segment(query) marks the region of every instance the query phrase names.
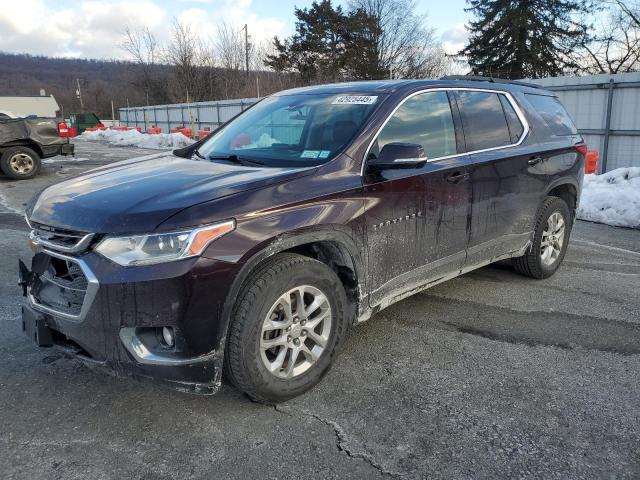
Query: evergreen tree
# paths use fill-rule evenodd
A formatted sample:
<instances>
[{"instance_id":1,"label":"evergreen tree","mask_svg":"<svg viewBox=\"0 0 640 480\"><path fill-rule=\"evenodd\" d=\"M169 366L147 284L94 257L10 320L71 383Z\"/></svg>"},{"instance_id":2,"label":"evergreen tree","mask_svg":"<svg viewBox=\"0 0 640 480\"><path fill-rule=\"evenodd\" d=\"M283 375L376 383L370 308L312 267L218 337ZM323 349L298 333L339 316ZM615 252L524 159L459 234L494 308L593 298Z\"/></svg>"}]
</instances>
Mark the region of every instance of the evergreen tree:
<instances>
[{"instance_id":1,"label":"evergreen tree","mask_svg":"<svg viewBox=\"0 0 640 480\"><path fill-rule=\"evenodd\" d=\"M459 54L466 57L474 74L512 79L525 78L537 78L545 76L561 74L565 68L575 68L570 59L572 50L585 38L587 27L578 19L580 12L590 7L587 0L466 0L470 6L466 10L474 13L475 19L469 23L470 38L468 44Z\"/></svg>"},{"instance_id":2,"label":"evergreen tree","mask_svg":"<svg viewBox=\"0 0 640 480\"><path fill-rule=\"evenodd\" d=\"M327 81L338 81L347 78L374 78L375 74L369 72L372 63L371 59L376 55L374 38L376 23L373 18L360 9L346 12L340 6L334 7L331 0L323 0L313 3L309 9L294 9L297 18L295 35L283 41L276 37L273 41L274 53L267 56L266 65L279 72L297 72L304 83Z\"/></svg>"}]
</instances>

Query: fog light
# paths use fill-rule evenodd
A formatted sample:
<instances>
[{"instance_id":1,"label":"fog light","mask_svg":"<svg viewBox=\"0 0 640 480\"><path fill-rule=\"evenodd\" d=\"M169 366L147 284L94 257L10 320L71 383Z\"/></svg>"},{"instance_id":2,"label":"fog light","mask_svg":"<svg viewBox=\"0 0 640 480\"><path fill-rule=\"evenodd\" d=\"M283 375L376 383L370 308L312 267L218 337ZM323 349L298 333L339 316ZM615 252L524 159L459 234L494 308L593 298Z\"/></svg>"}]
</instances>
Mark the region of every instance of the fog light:
<instances>
[{"instance_id":1,"label":"fog light","mask_svg":"<svg viewBox=\"0 0 640 480\"><path fill-rule=\"evenodd\" d=\"M163 327L162 332L162 336L165 344L169 347L173 347L175 342L174 331L172 327Z\"/></svg>"}]
</instances>

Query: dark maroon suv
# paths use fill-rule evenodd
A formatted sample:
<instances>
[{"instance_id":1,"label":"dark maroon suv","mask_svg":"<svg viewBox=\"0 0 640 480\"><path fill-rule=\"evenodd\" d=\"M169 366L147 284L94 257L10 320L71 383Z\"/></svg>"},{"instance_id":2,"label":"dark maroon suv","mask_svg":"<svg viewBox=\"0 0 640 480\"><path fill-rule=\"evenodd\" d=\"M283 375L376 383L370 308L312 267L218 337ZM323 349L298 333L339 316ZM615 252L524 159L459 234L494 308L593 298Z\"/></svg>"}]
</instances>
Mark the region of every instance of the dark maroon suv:
<instances>
[{"instance_id":1,"label":"dark maroon suv","mask_svg":"<svg viewBox=\"0 0 640 480\"><path fill-rule=\"evenodd\" d=\"M29 268L21 261L20 274L28 304L23 307L23 330L41 346L55 345L89 365L120 375L159 380L187 392L214 393L224 377L258 401L277 402L302 393L319 381L334 359L350 327L402 298L487 264L509 258L517 271L537 279L551 276L563 261L581 188L585 145L554 93L516 82L444 79L435 81L397 81L346 83L289 90L267 97L203 140L185 149L117 163L46 188L26 210L35 254Z\"/></svg>"}]
</instances>

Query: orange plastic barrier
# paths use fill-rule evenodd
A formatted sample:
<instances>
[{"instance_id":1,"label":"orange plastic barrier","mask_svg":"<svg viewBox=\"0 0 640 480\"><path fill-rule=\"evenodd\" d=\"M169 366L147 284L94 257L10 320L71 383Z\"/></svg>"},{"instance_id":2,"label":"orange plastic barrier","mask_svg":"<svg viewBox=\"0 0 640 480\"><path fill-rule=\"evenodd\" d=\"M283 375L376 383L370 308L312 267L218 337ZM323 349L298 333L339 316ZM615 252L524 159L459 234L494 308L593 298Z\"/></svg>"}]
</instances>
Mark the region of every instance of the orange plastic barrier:
<instances>
[{"instance_id":1,"label":"orange plastic barrier","mask_svg":"<svg viewBox=\"0 0 640 480\"><path fill-rule=\"evenodd\" d=\"M158 127L149 127L146 132L148 134L161 134L162 132L162 128Z\"/></svg>"},{"instance_id":2,"label":"orange plastic barrier","mask_svg":"<svg viewBox=\"0 0 640 480\"><path fill-rule=\"evenodd\" d=\"M590 174L597 173L598 169L598 165L600 160L599 152L595 150L588 150L585 159L585 173Z\"/></svg>"},{"instance_id":3,"label":"orange plastic barrier","mask_svg":"<svg viewBox=\"0 0 640 480\"><path fill-rule=\"evenodd\" d=\"M199 140L204 138L210 134L211 133L211 129L207 127L201 130L198 130L197 135L197 139Z\"/></svg>"},{"instance_id":4,"label":"orange plastic barrier","mask_svg":"<svg viewBox=\"0 0 640 480\"><path fill-rule=\"evenodd\" d=\"M136 130L139 132L141 132L142 131L140 127L136 127L120 126L119 127L115 126L114 127L110 127L111 130L119 131L123 131Z\"/></svg>"},{"instance_id":5,"label":"orange plastic barrier","mask_svg":"<svg viewBox=\"0 0 640 480\"><path fill-rule=\"evenodd\" d=\"M172 128L170 129L170 133L181 133L185 136L189 138L193 138L193 133L191 128L182 127L178 127L176 128Z\"/></svg>"}]
</instances>

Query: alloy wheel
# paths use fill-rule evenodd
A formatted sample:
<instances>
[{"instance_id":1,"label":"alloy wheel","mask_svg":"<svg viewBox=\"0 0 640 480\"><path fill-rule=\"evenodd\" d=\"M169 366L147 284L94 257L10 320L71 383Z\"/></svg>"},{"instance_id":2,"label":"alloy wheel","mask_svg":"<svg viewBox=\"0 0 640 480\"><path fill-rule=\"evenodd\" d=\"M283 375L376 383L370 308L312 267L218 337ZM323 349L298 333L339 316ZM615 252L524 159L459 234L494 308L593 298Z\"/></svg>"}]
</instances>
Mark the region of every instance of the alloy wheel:
<instances>
[{"instance_id":1,"label":"alloy wheel","mask_svg":"<svg viewBox=\"0 0 640 480\"><path fill-rule=\"evenodd\" d=\"M541 259L543 264L547 266L551 266L557 261L560 256L564 242L565 228L565 221L562 215L559 211L556 211L549 216L545 230L542 231L541 246Z\"/></svg>"},{"instance_id":2,"label":"alloy wheel","mask_svg":"<svg viewBox=\"0 0 640 480\"><path fill-rule=\"evenodd\" d=\"M262 325L260 340L260 353L263 364L274 376L285 379L291 379L304 373L316 363L327 347L332 326L331 306L325 294L316 287L305 285L291 289L278 298L269 311Z\"/></svg>"}]
</instances>

